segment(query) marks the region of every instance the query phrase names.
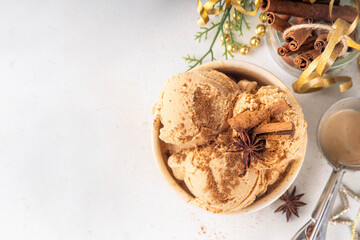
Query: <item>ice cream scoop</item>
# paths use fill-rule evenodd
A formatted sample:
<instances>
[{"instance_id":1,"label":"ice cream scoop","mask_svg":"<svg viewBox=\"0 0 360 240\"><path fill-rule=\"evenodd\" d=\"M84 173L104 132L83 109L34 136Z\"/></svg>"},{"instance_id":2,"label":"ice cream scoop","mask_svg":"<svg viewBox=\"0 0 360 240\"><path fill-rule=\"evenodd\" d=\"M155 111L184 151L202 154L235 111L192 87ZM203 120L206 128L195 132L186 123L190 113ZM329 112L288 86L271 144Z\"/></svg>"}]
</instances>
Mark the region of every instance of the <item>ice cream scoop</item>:
<instances>
[{"instance_id":1,"label":"ice cream scoop","mask_svg":"<svg viewBox=\"0 0 360 240\"><path fill-rule=\"evenodd\" d=\"M175 145L180 148L188 148L204 144L228 127L227 119L232 113L232 109L236 95L240 91L239 86L226 75L215 70L197 71L184 73L169 79L163 90L159 107L163 126L160 130L160 138L165 142Z\"/></svg>"},{"instance_id":2,"label":"ice cream scoop","mask_svg":"<svg viewBox=\"0 0 360 240\"><path fill-rule=\"evenodd\" d=\"M337 157L339 151L345 151L342 153L346 155L347 148L340 145L338 146L330 146L327 138L335 136L328 131L336 131L335 134L339 137L349 138L353 134L357 134L359 126L351 123L352 118L347 122L342 119L341 125L349 124L350 129L347 132L346 125L344 129L337 126L331 127L329 129L329 124L333 123L334 117L344 111L360 111L360 97L351 97L339 101L334 104L325 112L320 121L318 126L317 137L318 144L320 149L328 162L333 169L333 171L313 212L311 220L304 225L292 239L297 240L307 239L311 240L318 239L325 239L327 225L331 210L335 200L336 195L339 189L345 171L350 170L356 171L360 170L360 161L351 161L347 160L345 163L342 159ZM336 148L329 151L329 147ZM356 152L358 149L354 149Z\"/></svg>"},{"instance_id":3,"label":"ice cream scoop","mask_svg":"<svg viewBox=\"0 0 360 240\"><path fill-rule=\"evenodd\" d=\"M264 183L264 171L259 170L252 168L246 171L238 153L226 153L227 146L215 144L200 148L188 154L184 163L185 167L185 176L184 181L190 190L197 198L196 204L213 212L225 212L238 207L245 207L254 201L256 197L266 186Z\"/></svg>"}]
</instances>

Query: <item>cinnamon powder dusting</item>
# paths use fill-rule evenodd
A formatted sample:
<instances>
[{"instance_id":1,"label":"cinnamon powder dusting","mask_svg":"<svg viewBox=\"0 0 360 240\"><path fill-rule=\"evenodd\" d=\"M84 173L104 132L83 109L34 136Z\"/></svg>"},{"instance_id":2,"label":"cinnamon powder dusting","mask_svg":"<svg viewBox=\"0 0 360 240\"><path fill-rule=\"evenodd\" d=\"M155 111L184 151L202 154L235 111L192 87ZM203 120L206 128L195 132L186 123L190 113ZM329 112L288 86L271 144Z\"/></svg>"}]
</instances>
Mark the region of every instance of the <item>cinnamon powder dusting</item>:
<instances>
[{"instance_id":1,"label":"cinnamon powder dusting","mask_svg":"<svg viewBox=\"0 0 360 240\"><path fill-rule=\"evenodd\" d=\"M244 176L246 172L245 166L241 161L242 157L241 153L224 153L225 146L216 146L214 144L213 148L203 153L205 154L212 155L216 158L223 158L225 161L225 168L219 173L221 181L216 181L213 170L209 167L210 163L211 157L207 158L207 161L202 164L197 164L196 168L206 173L206 186L205 190L209 192L215 201L222 204L226 203L231 200L229 196L234 188L239 184L239 178Z\"/></svg>"},{"instance_id":2,"label":"cinnamon powder dusting","mask_svg":"<svg viewBox=\"0 0 360 240\"><path fill-rule=\"evenodd\" d=\"M198 128L203 127L209 128L212 129L216 129L217 125L216 124L216 119L214 115L208 113L213 113L215 112L214 105L214 97L207 93L209 91L209 86L206 86L202 88L196 88L195 92L194 93L194 98L193 105L194 111L193 120L195 124L196 124Z\"/></svg>"}]
</instances>

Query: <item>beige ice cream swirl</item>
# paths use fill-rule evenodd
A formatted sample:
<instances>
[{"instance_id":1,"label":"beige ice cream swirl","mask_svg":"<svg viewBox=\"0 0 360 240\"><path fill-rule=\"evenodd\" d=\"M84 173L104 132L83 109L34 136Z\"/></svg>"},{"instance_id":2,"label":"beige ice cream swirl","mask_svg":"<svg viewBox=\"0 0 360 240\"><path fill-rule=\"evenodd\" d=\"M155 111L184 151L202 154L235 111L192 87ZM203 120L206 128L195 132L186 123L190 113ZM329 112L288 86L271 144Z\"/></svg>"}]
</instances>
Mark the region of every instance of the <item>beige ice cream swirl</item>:
<instances>
[{"instance_id":1,"label":"beige ice cream swirl","mask_svg":"<svg viewBox=\"0 0 360 240\"><path fill-rule=\"evenodd\" d=\"M203 146L197 147L186 154L175 154L170 157L168 163L172 169L174 174L179 180L183 180L190 191L196 198L195 204L211 212L225 212L235 208L242 208L252 203L255 199L259 192L262 192L266 186L264 183L264 171L253 168L246 170L241 158L241 152L228 152L226 151L231 140L231 130L226 133L221 134L217 140L212 143Z\"/></svg>"},{"instance_id":2,"label":"beige ice cream swirl","mask_svg":"<svg viewBox=\"0 0 360 240\"><path fill-rule=\"evenodd\" d=\"M197 71L189 72L173 77L169 79L163 91L159 105L162 125L164 126L160 130L160 139L167 143L173 144L180 148L189 148L201 145L207 142L223 131L228 127L227 119L231 116L235 98L239 92L239 88L237 84L224 74L214 70L210 71Z\"/></svg>"}]
</instances>

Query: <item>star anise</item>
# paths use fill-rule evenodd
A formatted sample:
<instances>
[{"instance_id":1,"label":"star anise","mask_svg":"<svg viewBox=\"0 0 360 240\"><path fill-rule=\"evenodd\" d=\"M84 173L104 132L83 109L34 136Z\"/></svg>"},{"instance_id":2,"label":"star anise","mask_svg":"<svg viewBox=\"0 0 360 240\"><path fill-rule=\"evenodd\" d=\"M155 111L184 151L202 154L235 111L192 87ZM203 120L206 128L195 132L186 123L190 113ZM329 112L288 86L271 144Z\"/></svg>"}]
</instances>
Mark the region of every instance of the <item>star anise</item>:
<instances>
[{"instance_id":1,"label":"star anise","mask_svg":"<svg viewBox=\"0 0 360 240\"><path fill-rule=\"evenodd\" d=\"M304 194L295 195L296 189L296 187L295 186L293 190L290 195L289 190L285 191L287 192L281 196L280 199L285 202L284 204L278 207L275 211L275 212L279 212L282 211L282 213L286 213L286 218L288 222L289 220L291 215L293 214L298 217L299 217L298 212L298 208L303 206L307 204L301 201L300 200L300 199Z\"/></svg>"},{"instance_id":2,"label":"star anise","mask_svg":"<svg viewBox=\"0 0 360 240\"><path fill-rule=\"evenodd\" d=\"M227 152L243 152L243 161L246 168L249 168L252 161L255 160L261 160L263 159L262 152L265 148L265 144L264 140L262 140L253 135L250 136L248 132L244 130L243 130L241 131L240 131L239 135L233 138L234 142L230 144L227 150Z\"/></svg>"}]
</instances>

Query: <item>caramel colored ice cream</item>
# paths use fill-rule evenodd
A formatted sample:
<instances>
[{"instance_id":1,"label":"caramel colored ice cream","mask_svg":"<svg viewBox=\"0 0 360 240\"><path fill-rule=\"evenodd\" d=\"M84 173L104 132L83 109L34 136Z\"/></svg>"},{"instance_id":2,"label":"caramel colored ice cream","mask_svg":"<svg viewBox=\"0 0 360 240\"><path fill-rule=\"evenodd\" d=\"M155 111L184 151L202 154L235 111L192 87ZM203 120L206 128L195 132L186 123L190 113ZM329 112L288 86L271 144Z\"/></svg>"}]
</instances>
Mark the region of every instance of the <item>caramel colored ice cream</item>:
<instances>
[{"instance_id":1,"label":"caramel colored ice cream","mask_svg":"<svg viewBox=\"0 0 360 240\"><path fill-rule=\"evenodd\" d=\"M196 199L192 202L200 207L214 213L231 211L243 208L253 203L259 197L266 193L269 186L281 180L282 175L291 161L297 155L306 131L306 124L300 109L291 108L274 117L271 122L292 122L295 130L291 139L283 140L265 140L262 160L252 161L248 168L244 165L243 152L228 152L229 146L233 143L233 139L238 133L229 126L228 120L234 116L245 111L256 111L267 108L277 102L283 100L291 106L294 100L276 86L270 86L258 87L256 82L243 80L236 83L224 74L214 70L199 70L178 75L168 80L157 105L162 125L159 138L164 142L164 150L170 154L167 163L174 177L179 181L185 183L187 189Z\"/></svg>"},{"instance_id":2,"label":"caramel colored ice cream","mask_svg":"<svg viewBox=\"0 0 360 240\"><path fill-rule=\"evenodd\" d=\"M223 131L228 127L227 118L231 116L235 98L239 92L239 86L224 74L213 70L214 71L195 71L182 74L175 76L168 80L163 91L160 102L160 108L161 120L163 127L160 131L160 137L164 142L176 145L177 147L186 148L194 147L203 144L207 142Z\"/></svg>"},{"instance_id":3,"label":"caramel colored ice cream","mask_svg":"<svg viewBox=\"0 0 360 240\"><path fill-rule=\"evenodd\" d=\"M189 190L196 196L195 204L212 212L225 212L235 208L244 207L253 202L258 194L265 191L265 171L253 168L246 170L244 165L241 160L241 153L237 153L226 152L228 145L232 141L231 132L227 131L226 133L220 134L219 138L214 142L189 150L183 152L183 154L176 153L170 156L168 163L174 174L177 179L184 181Z\"/></svg>"},{"instance_id":4,"label":"caramel colored ice cream","mask_svg":"<svg viewBox=\"0 0 360 240\"><path fill-rule=\"evenodd\" d=\"M283 171L284 172L290 160L298 157L295 155L300 154L299 149L302 145L306 132L306 127L307 125L303 117L303 113L298 109L292 108L276 116L274 120L276 122L293 122L295 129L294 135L291 139L284 141L267 140L265 150L263 154L264 158L264 161L260 161L253 166L258 169L266 170L266 179L269 185L270 185L277 181ZM266 108L283 99L290 105L293 100L293 98L285 93L275 86L263 86L255 94L245 93L240 94L234 108L233 114L235 115L243 112L247 110L254 111ZM234 130L234 135L237 135Z\"/></svg>"}]
</instances>

